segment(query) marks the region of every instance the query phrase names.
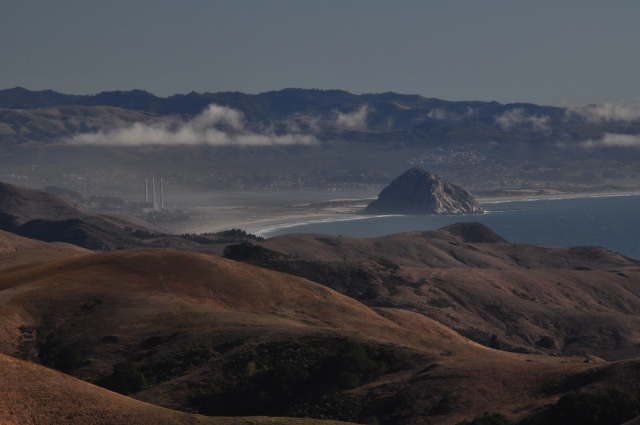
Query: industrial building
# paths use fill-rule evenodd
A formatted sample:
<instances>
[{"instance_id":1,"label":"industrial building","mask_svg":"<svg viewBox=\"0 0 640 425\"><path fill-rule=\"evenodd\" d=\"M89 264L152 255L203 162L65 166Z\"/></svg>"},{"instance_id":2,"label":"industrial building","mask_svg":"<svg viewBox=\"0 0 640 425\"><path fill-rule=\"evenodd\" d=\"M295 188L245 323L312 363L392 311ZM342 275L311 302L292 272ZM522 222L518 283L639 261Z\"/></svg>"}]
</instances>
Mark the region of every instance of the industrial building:
<instances>
[{"instance_id":1,"label":"industrial building","mask_svg":"<svg viewBox=\"0 0 640 425\"><path fill-rule=\"evenodd\" d=\"M160 177L159 202L156 196L156 189L155 176L151 183L151 195L150 197L148 179L145 179L145 187L144 202L134 202L130 203L131 211L135 213L144 213L142 214L157 212L164 212L164 196L163 179Z\"/></svg>"}]
</instances>

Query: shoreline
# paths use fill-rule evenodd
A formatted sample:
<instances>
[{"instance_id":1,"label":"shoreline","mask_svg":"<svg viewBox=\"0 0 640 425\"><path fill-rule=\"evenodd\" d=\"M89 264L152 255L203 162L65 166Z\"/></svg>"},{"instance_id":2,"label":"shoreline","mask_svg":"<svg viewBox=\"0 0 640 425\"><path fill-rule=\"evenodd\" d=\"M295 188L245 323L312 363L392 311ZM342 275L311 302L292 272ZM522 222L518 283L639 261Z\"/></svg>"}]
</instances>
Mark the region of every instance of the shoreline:
<instances>
[{"instance_id":1,"label":"shoreline","mask_svg":"<svg viewBox=\"0 0 640 425\"><path fill-rule=\"evenodd\" d=\"M192 234L213 233L234 228L238 228L259 236L266 235L278 229L316 223L340 221L348 221L380 217L376 215L366 216L359 213L375 198L367 197L365 198L339 198L298 204L258 205L235 207L229 205L222 207L200 209L200 213L194 221L174 226L166 226L168 231L175 234L187 233ZM499 196L475 197L480 204L497 205L510 202L524 202L584 198L595 198L629 196L640 196L639 190L625 192L613 191L570 193L565 192L543 193L530 193L512 196ZM202 214L203 210L207 210L207 214Z\"/></svg>"},{"instance_id":2,"label":"shoreline","mask_svg":"<svg viewBox=\"0 0 640 425\"><path fill-rule=\"evenodd\" d=\"M493 204L511 202L516 202L520 201L525 202L529 202L545 200L559 200L564 199L587 198L622 197L620 196L640 196L640 191L634 190L635 191L623 192L590 192L572 193L562 192L551 194L526 195L495 197L476 197L477 201L482 204L483 203Z\"/></svg>"},{"instance_id":3,"label":"shoreline","mask_svg":"<svg viewBox=\"0 0 640 425\"><path fill-rule=\"evenodd\" d=\"M328 220L338 214L324 214L302 213L296 214L284 215L272 218L264 218L246 221L229 219L219 220L214 224L202 224L195 227L189 227L189 231L183 233L213 233L234 228L238 228L245 231L259 236L260 228L279 227L289 227L285 224L296 223L300 220L306 220L305 224L309 224L307 222L338 221L339 220ZM344 217L355 215L354 213L339 214ZM298 224L291 224L292 227Z\"/></svg>"}]
</instances>

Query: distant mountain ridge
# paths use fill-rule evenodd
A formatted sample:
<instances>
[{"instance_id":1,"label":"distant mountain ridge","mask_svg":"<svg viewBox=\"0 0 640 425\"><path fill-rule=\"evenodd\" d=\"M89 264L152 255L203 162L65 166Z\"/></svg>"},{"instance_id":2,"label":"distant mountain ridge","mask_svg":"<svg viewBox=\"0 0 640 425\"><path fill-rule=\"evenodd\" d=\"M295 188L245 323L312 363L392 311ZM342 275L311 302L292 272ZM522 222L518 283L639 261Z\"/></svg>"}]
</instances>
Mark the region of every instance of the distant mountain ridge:
<instances>
[{"instance_id":1,"label":"distant mountain ridge","mask_svg":"<svg viewBox=\"0 0 640 425\"><path fill-rule=\"evenodd\" d=\"M267 116L282 117L297 113L318 113L336 109L355 109L361 105L372 105L376 110L384 105L383 110L392 107L406 112L415 109L440 110L460 116L468 114L470 108L478 111L480 116L492 116L513 108L524 108L528 113L551 115L557 117L564 114L564 108L537 105L526 103L517 103L504 105L497 102L467 101L449 101L415 95L400 94L391 92L357 95L341 90L328 90L289 88L277 91L269 91L255 95L238 92L196 93L178 94L162 98L143 90L119 91L106 91L93 95L69 95L56 92L52 90L33 91L20 87L10 89L0 90L0 108L13 109L34 109L73 105L92 106L110 106L165 115L181 114L192 115L198 114L211 103L227 106L242 111L250 120ZM446 118L444 114L436 119ZM451 118L458 118L451 114Z\"/></svg>"},{"instance_id":2,"label":"distant mountain ridge","mask_svg":"<svg viewBox=\"0 0 640 425\"><path fill-rule=\"evenodd\" d=\"M92 163L89 173L109 174L115 168L125 171L117 176L119 190L127 190L142 168L153 174L168 169L193 189L266 189L363 187L386 184L410 166L421 166L473 191L501 188L548 188L572 192L575 188L601 186L603 191L631 191L640 181L637 165L640 152L633 144L640 131L640 118L633 106L566 108L519 103L508 104L474 101L448 101L420 96L389 93L355 95L342 90L286 89L256 94L233 92L178 94L162 98L142 90L104 92L94 95L64 95L51 90L39 91L16 88L0 91L0 168L3 180L21 184L25 172L40 181L32 187L70 184L59 177L76 172L78 163ZM243 134L257 136L269 146L235 146L236 134L219 121L222 112L238 117ZM196 128L200 117L223 134L221 140L209 140ZM182 128L187 130L203 143L185 144L175 136ZM70 189L81 190L99 180L86 177ZM212 104L233 110L214 108L204 115L200 113ZM73 144L79 135L83 146ZM118 138L125 129L126 138Z\"/></svg>"}]
</instances>

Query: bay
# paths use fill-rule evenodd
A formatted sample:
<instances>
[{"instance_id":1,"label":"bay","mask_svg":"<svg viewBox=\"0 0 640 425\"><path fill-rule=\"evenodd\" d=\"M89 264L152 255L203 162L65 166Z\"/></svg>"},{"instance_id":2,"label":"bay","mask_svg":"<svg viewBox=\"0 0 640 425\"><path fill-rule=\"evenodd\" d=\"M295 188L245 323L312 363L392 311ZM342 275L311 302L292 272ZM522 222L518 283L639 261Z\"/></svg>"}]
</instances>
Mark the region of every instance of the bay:
<instances>
[{"instance_id":1,"label":"bay","mask_svg":"<svg viewBox=\"0 0 640 425\"><path fill-rule=\"evenodd\" d=\"M491 202L482 203L487 213L480 215L448 216L344 216L318 221L284 223L276 226L251 230L267 238L288 233L313 233L359 237L376 237L401 232L437 229L458 222L476 221L484 224L511 242L540 244L559 246L576 246L580 245L601 246L632 257L640 258L640 195L629 195L627 196L614 196Z\"/></svg>"}]
</instances>

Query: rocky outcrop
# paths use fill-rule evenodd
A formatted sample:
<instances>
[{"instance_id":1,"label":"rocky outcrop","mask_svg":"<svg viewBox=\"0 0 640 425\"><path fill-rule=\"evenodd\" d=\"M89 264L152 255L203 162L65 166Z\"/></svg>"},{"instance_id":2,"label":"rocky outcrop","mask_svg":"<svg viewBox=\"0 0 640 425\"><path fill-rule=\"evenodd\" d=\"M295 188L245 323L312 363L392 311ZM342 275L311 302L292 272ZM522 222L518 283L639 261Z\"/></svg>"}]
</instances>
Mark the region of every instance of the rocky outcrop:
<instances>
[{"instance_id":1,"label":"rocky outcrop","mask_svg":"<svg viewBox=\"0 0 640 425\"><path fill-rule=\"evenodd\" d=\"M458 186L452 184L436 175L419 168L412 168L397 178L379 194L378 199L369 204L364 211L365 214L391 214L424 215L434 214L441 215L464 214L478 214L484 212L474 197L467 191Z\"/></svg>"}]
</instances>

